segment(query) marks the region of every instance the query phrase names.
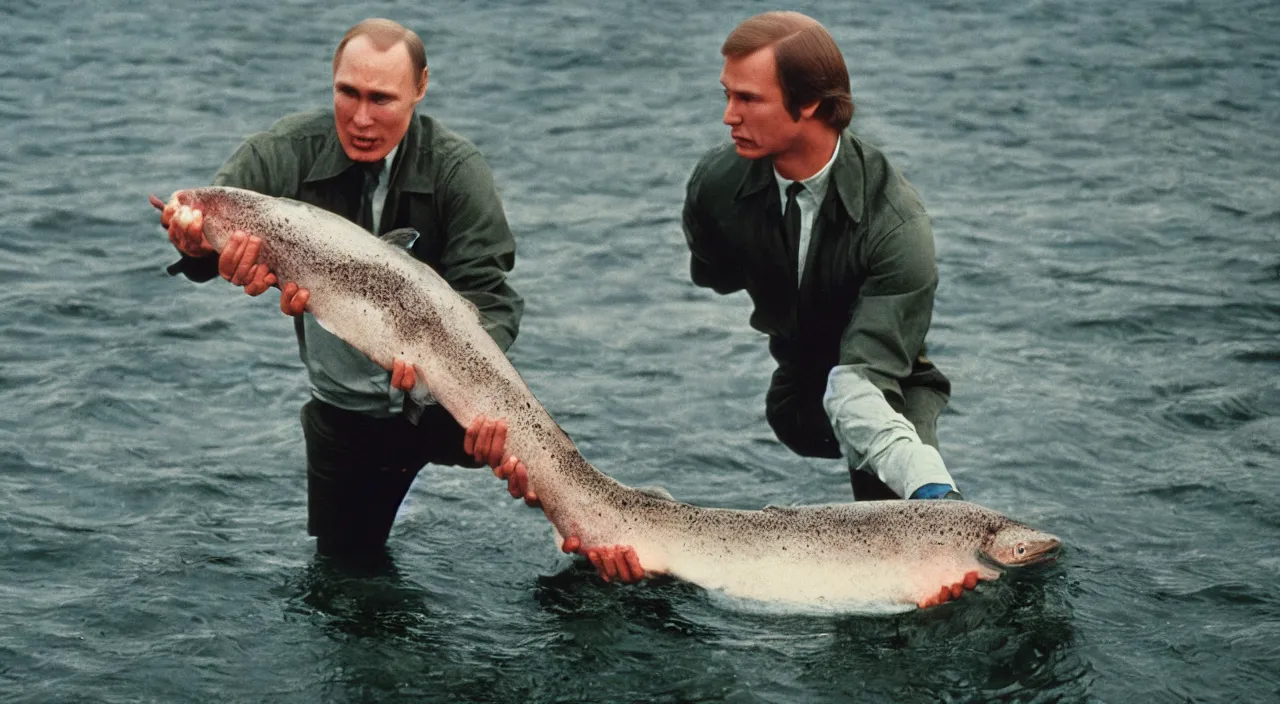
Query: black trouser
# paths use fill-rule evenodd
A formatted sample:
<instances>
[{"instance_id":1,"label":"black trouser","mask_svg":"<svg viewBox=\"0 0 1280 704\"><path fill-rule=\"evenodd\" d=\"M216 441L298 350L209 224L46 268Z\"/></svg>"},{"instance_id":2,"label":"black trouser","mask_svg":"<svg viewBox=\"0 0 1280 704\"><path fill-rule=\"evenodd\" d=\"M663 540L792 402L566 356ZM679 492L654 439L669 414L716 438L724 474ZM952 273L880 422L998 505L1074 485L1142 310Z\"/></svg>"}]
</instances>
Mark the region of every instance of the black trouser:
<instances>
[{"instance_id":1,"label":"black trouser","mask_svg":"<svg viewBox=\"0 0 1280 704\"><path fill-rule=\"evenodd\" d=\"M464 429L439 405L428 406L416 427L401 416L378 418L339 408L314 399L302 407L301 416L307 452L308 502L308 532L317 538L317 549L321 554L351 557L372 557L381 554L397 511L419 470L426 464L480 466L463 451Z\"/></svg>"},{"instance_id":2,"label":"black trouser","mask_svg":"<svg viewBox=\"0 0 1280 704\"><path fill-rule=\"evenodd\" d=\"M826 386L826 377L797 380L781 366L775 373L766 398L766 418L780 441L797 454L808 457L837 458L843 457L822 401ZM946 395L930 387L908 387L903 390L905 402L903 414L914 426L922 441L936 449L938 445L936 430L937 418L948 399ZM871 472L856 470L851 466L849 470L854 500L902 499Z\"/></svg>"}]
</instances>

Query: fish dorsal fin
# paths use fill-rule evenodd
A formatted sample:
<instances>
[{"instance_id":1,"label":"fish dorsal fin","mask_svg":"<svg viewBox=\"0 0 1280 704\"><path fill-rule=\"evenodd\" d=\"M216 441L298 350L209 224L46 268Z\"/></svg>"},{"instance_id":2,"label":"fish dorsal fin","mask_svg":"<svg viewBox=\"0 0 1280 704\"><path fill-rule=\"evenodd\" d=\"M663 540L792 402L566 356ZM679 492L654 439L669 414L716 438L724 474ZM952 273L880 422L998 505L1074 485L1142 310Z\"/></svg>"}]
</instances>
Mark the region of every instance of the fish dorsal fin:
<instances>
[{"instance_id":1,"label":"fish dorsal fin","mask_svg":"<svg viewBox=\"0 0 1280 704\"><path fill-rule=\"evenodd\" d=\"M415 228L398 228L379 236L379 239L389 244L405 249L410 249L420 236L420 234Z\"/></svg>"},{"instance_id":2,"label":"fish dorsal fin","mask_svg":"<svg viewBox=\"0 0 1280 704\"><path fill-rule=\"evenodd\" d=\"M656 485L635 487L636 491L656 499L667 501L675 502L676 500L672 494L662 486Z\"/></svg>"}]
</instances>

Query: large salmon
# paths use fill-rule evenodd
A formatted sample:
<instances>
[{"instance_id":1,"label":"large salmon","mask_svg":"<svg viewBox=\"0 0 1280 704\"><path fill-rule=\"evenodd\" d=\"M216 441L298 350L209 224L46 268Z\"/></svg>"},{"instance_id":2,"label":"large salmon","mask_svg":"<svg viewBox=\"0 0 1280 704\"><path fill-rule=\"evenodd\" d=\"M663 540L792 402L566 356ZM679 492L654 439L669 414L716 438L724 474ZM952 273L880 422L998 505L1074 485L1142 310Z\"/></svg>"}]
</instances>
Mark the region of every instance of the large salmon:
<instances>
[{"instance_id":1,"label":"large salmon","mask_svg":"<svg viewBox=\"0 0 1280 704\"><path fill-rule=\"evenodd\" d=\"M263 238L261 259L282 282L291 281L310 291L309 310L325 327L387 368L397 356L413 363L419 381L465 428L479 415L508 420L507 451L526 462L530 482L558 536L578 535L584 546L632 545L647 571L668 574L734 597L854 611L900 611L931 602L940 589L963 582L971 571L992 580L1005 568L1043 561L1055 555L1060 541L976 504L962 501L884 501L756 510L702 508L631 489L593 468L549 415L481 325L477 311L429 267L413 259L402 246L374 237L348 220L308 204L238 189L213 187L178 191L176 203L202 212L205 237L219 251L236 229Z\"/></svg>"}]
</instances>

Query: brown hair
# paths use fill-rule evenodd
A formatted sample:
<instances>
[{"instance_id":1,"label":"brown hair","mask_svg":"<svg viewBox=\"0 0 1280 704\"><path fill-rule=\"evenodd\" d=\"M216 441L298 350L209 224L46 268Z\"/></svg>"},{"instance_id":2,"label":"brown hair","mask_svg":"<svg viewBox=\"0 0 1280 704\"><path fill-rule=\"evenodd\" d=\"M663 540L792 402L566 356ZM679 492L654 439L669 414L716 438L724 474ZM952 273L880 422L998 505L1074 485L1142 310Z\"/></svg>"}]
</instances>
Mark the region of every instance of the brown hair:
<instances>
[{"instance_id":1,"label":"brown hair","mask_svg":"<svg viewBox=\"0 0 1280 704\"><path fill-rule=\"evenodd\" d=\"M400 43L404 44L409 54L414 72L415 82L420 82L422 73L427 66L424 44L417 33L392 20L380 18L369 18L358 23L348 30L336 48L333 59L335 73L343 51L349 42L356 37L367 36L379 51L385 51Z\"/></svg>"},{"instance_id":2,"label":"brown hair","mask_svg":"<svg viewBox=\"0 0 1280 704\"><path fill-rule=\"evenodd\" d=\"M819 22L801 13L777 11L756 15L740 23L730 34L721 47L722 56L739 59L766 47L772 47L777 65L777 78L782 91L785 105L794 119L799 120L801 108L815 102L820 102L814 116L840 131L850 124L854 111L847 68L842 55L833 38Z\"/></svg>"}]
</instances>

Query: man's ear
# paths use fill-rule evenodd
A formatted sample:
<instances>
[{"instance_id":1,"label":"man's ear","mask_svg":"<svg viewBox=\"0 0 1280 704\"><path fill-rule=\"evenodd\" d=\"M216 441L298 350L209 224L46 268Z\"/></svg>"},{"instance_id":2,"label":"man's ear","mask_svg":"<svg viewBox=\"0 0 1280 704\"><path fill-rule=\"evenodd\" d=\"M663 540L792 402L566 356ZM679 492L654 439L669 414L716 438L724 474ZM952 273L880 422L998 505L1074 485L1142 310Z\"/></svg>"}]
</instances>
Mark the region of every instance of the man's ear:
<instances>
[{"instance_id":1,"label":"man's ear","mask_svg":"<svg viewBox=\"0 0 1280 704\"><path fill-rule=\"evenodd\" d=\"M815 101L807 105L801 107L800 112L800 117L808 119L813 117L821 103L821 101Z\"/></svg>"},{"instance_id":2,"label":"man's ear","mask_svg":"<svg viewBox=\"0 0 1280 704\"><path fill-rule=\"evenodd\" d=\"M429 69L424 66L421 76L415 102L421 101L425 95L429 80Z\"/></svg>"}]
</instances>

